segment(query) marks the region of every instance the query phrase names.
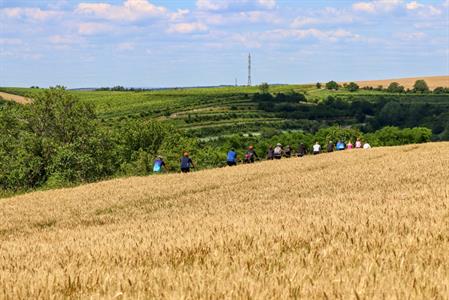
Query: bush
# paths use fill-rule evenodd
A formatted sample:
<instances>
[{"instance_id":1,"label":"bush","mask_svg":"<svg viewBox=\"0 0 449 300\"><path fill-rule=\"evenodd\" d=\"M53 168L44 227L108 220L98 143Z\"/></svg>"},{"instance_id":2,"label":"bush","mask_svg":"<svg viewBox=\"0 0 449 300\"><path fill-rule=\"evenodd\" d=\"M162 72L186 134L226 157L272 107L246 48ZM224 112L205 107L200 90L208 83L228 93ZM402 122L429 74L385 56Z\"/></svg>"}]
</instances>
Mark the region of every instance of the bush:
<instances>
[{"instance_id":1,"label":"bush","mask_svg":"<svg viewBox=\"0 0 449 300\"><path fill-rule=\"evenodd\" d=\"M350 82L347 86L346 89L351 92L355 92L359 90L359 86L355 83L354 82Z\"/></svg>"},{"instance_id":2,"label":"bush","mask_svg":"<svg viewBox=\"0 0 449 300\"><path fill-rule=\"evenodd\" d=\"M425 93L429 92L429 88L427 84L424 80L417 80L414 85L413 90L414 92L418 92Z\"/></svg>"},{"instance_id":3,"label":"bush","mask_svg":"<svg viewBox=\"0 0 449 300\"><path fill-rule=\"evenodd\" d=\"M373 146L392 146L408 144L417 143L421 143L430 141L432 134L431 129L421 127L401 129L397 127L392 127L388 126L383 128L379 130L374 133L367 134L365 137L368 142Z\"/></svg>"},{"instance_id":4,"label":"bush","mask_svg":"<svg viewBox=\"0 0 449 300\"><path fill-rule=\"evenodd\" d=\"M433 92L435 94L442 94L449 93L449 88L439 87L438 87L434 89Z\"/></svg>"},{"instance_id":5,"label":"bush","mask_svg":"<svg viewBox=\"0 0 449 300\"><path fill-rule=\"evenodd\" d=\"M339 88L339 86L337 82L333 81L328 81L330 82L327 82L325 86L326 86L326 89L331 90L338 90Z\"/></svg>"},{"instance_id":6,"label":"bush","mask_svg":"<svg viewBox=\"0 0 449 300\"><path fill-rule=\"evenodd\" d=\"M403 86L399 85L399 83L395 82L393 82L388 86L387 91L391 93L401 93L405 92L405 90Z\"/></svg>"}]
</instances>

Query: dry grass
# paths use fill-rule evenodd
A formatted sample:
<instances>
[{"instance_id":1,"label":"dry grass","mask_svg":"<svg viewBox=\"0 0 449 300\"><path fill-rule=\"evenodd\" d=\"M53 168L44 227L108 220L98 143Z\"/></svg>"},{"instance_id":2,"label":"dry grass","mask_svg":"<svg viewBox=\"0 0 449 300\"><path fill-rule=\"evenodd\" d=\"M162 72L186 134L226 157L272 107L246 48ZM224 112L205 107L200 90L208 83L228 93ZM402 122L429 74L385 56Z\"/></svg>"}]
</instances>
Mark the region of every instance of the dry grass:
<instances>
[{"instance_id":1,"label":"dry grass","mask_svg":"<svg viewBox=\"0 0 449 300\"><path fill-rule=\"evenodd\" d=\"M449 142L389 148L353 151L262 163L250 166L211 170L185 175L179 174L114 180L75 188L33 193L0 201L0 299L49 298L106 298L129 299L168 298L182 299L211 298L279 299L283 298L332 299L449 299Z\"/></svg>"},{"instance_id":2,"label":"dry grass","mask_svg":"<svg viewBox=\"0 0 449 300\"><path fill-rule=\"evenodd\" d=\"M402 85L406 88L413 88L414 83L418 80L422 79L426 81L430 89L434 89L437 87L449 87L449 76L434 76L430 77L425 77L405 78L393 79L379 80L359 81L355 82L362 87L368 86L375 87L381 85L385 88L387 88L389 84L393 82L397 82Z\"/></svg>"},{"instance_id":3,"label":"dry grass","mask_svg":"<svg viewBox=\"0 0 449 300\"><path fill-rule=\"evenodd\" d=\"M21 96L7 93L3 92L0 92L0 97L4 99L5 100L9 101L13 101L22 104L26 104L30 103L30 100L28 98Z\"/></svg>"}]
</instances>

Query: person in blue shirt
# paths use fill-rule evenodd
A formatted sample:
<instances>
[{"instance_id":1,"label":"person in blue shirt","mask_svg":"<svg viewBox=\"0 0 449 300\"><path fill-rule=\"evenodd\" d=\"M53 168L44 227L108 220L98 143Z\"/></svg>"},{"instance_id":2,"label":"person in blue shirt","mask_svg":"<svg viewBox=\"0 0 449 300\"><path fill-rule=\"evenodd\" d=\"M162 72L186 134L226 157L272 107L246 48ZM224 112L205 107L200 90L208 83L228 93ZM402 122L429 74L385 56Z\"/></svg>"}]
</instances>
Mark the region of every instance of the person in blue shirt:
<instances>
[{"instance_id":1,"label":"person in blue shirt","mask_svg":"<svg viewBox=\"0 0 449 300\"><path fill-rule=\"evenodd\" d=\"M344 142L340 141L338 141L336 145L336 150L340 151L341 150L345 150L346 146Z\"/></svg>"},{"instance_id":2,"label":"person in blue shirt","mask_svg":"<svg viewBox=\"0 0 449 300\"><path fill-rule=\"evenodd\" d=\"M230 166L236 166L237 164L237 154L234 149L231 149L227 154L227 165Z\"/></svg>"},{"instance_id":3,"label":"person in blue shirt","mask_svg":"<svg viewBox=\"0 0 449 300\"><path fill-rule=\"evenodd\" d=\"M162 156L157 156L156 160L154 161L153 168L153 172L156 173L161 173L163 169L163 168L167 168L167 167L164 161Z\"/></svg>"}]
</instances>

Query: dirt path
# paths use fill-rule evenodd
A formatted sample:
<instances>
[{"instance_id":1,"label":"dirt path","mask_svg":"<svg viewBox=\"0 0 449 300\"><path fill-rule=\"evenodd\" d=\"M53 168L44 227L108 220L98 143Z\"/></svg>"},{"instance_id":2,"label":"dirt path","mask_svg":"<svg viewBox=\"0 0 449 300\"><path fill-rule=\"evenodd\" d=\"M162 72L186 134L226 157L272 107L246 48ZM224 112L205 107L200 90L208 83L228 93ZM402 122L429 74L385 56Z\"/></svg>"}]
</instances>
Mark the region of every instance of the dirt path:
<instances>
[{"instance_id":1,"label":"dirt path","mask_svg":"<svg viewBox=\"0 0 449 300\"><path fill-rule=\"evenodd\" d=\"M0 92L0 98L1 96L4 100L13 101L22 104L28 104L30 103L30 99L27 98L22 96L11 94L3 92Z\"/></svg>"}]
</instances>

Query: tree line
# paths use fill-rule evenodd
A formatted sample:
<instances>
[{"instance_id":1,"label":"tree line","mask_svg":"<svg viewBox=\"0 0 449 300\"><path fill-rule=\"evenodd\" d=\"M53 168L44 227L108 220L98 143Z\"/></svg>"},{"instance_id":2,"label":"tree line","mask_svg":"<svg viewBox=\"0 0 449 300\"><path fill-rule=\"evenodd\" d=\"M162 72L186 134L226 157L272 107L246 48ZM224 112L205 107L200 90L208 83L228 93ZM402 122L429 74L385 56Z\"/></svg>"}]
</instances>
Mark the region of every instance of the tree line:
<instances>
[{"instance_id":1,"label":"tree line","mask_svg":"<svg viewBox=\"0 0 449 300\"><path fill-rule=\"evenodd\" d=\"M285 144L302 142L309 145L317 140L324 143L329 139L337 140L361 137L367 140L374 146L413 143L429 141L432 133L427 128L402 129L395 127L388 127L370 134L365 134L358 129L335 127L323 128L314 133L310 132L280 132L270 136L245 136L235 134L229 137L209 140L205 141L189 136L173 127L153 120L123 120L119 126L109 127L102 125L92 105L81 101L61 87L44 90L33 97L33 102L28 105L20 105L9 102L0 102L0 194L6 191L15 192L44 187L48 188L64 186L122 176L151 174L151 165L156 155L163 155L169 165L177 167L183 150L190 152L197 162L199 168L205 168L221 166L225 163L225 156L229 146L245 149L251 143L256 145L259 151L264 152L268 143L280 142ZM287 102L302 96L292 95L280 96Z\"/></svg>"}]
</instances>

